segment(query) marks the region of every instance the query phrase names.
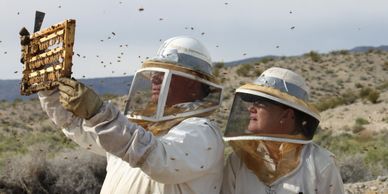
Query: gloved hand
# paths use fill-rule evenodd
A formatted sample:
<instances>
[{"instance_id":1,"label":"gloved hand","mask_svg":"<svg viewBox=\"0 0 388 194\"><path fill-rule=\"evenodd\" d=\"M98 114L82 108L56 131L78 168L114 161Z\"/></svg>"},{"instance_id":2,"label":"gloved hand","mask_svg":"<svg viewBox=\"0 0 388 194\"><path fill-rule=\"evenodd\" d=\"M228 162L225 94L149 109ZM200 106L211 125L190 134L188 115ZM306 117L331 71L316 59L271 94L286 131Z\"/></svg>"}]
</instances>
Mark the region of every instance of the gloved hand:
<instances>
[{"instance_id":1,"label":"gloved hand","mask_svg":"<svg viewBox=\"0 0 388 194\"><path fill-rule=\"evenodd\" d=\"M20 39L20 44L23 46L27 45L30 41L29 35L30 35L29 31L24 27L19 31Z\"/></svg>"},{"instance_id":2,"label":"gloved hand","mask_svg":"<svg viewBox=\"0 0 388 194\"><path fill-rule=\"evenodd\" d=\"M103 102L100 98L94 91L83 84L75 80L67 78L60 78L59 80L60 102L65 109L71 112L77 116L85 119L89 119L95 115L103 104Z\"/></svg>"},{"instance_id":3,"label":"gloved hand","mask_svg":"<svg viewBox=\"0 0 388 194\"><path fill-rule=\"evenodd\" d=\"M29 38L30 33L28 31L24 26L19 32L20 38L20 42L21 46L25 46L29 44L30 42L30 36ZM20 59L20 61L23 65L25 60L23 54L23 52Z\"/></svg>"}]
</instances>

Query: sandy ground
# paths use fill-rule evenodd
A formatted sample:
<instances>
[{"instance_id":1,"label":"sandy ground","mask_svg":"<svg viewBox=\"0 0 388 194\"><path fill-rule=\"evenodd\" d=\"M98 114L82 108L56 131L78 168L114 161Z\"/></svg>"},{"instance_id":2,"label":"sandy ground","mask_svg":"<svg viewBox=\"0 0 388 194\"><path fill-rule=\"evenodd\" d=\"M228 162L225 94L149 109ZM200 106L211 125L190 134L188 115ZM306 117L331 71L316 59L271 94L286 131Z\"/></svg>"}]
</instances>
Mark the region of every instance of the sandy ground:
<instances>
[{"instance_id":1,"label":"sandy ground","mask_svg":"<svg viewBox=\"0 0 388 194\"><path fill-rule=\"evenodd\" d=\"M356 119L361 118L369 122L369 124L362 125L366 128L360 132L365 133L370 133L384 131L382 130L388 131L388 91L380 94L379 103L373 104L368 101L358 101L350 105L345 105L337 107L333 109L327 110L321 113L322 121L321 125L322 129L327 130L333 130L334 133L351 132L354 130L356 123Z\"/></svg>"}]
</instances>

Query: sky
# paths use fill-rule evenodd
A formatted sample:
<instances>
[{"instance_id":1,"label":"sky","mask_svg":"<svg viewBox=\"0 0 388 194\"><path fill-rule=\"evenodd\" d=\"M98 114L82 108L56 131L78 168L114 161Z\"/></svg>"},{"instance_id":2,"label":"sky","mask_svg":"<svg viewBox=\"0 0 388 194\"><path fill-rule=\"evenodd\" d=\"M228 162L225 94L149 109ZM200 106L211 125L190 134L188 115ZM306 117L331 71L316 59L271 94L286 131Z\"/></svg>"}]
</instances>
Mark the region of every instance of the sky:
<instances>
[{"instance_id":1,"label":"sky","mask_svg":"<svg viewBox=\"0 0 388 194\"><path fill-rule=\"evenodd\" d=\"M76 19L76 27L73 63L73 78L84 78L109 77L133 75L147 57L154 57L159 47L165 39L179 35L188 35L199 39L208 49L214 62L227 62L252 57L258 57L268 55L289 56L300 55L313 50L322 53L326 53L334 50L349 49L359 46L373 46L388 45L388 1L383 0L233 0L67 0L0 0L0 79L21 79L23 66L20 62L21 49L18 32L24 26L32 33L36 9L46 13L42 29L63 21L67 19Z\"/></svg>"}]
</instances>

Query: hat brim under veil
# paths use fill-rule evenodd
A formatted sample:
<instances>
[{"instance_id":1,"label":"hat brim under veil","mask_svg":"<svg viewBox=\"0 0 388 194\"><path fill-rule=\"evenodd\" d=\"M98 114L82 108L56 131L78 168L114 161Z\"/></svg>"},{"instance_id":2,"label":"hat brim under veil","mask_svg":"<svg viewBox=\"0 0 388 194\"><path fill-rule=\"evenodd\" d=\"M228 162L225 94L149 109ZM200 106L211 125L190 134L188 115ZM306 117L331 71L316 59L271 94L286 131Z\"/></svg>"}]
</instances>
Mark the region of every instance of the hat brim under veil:
<instances>
[{"instance_id":1,"label":"hat brim under veil","mask_svg":"<svg viewBox=\"0 0 388 194\"><path fill-rule=\"evenodd\" d=\"M196 72L186 68L172 64L161 62L147 61L140 70L136 72L134 79L132 83L124 113L130 120L139 120L153 122L157 122L171 120L178 118L184 118L197 115L202 115L207 112L212 113L220 106L222 90L222 87L215 83L213 77ZM206 96L192 102L188 102L170 105L166 105L169 100L169 89L171 85L171 81L174 76L180 77L184 80L189 80L201 84L206 90ZM161 75L160 90L157 99L152 100L152 75L156 74ZM193 94L196 91L192 91Z\"/></svg>"},{"instance_id":2,"label":"hat brim under veil","mask_svg":"<svg viewBox=\"0 0 388 194\"><path fill-rule=\"evenodd\" d=\"M247 107L251 104L257 101L266 101L273 104L282 105L289 107L308 116L303 121L311 130L315 130L319 123L319 114L314 107L296 97L270 87L254 84L247 84L236 90L236 91L233 103L225 131L224 138L225 141L242 140L262 140L293 143L304 144L310 143L312 138L308 138L299 134L289 134L269 133L266 131L265 133L251 132L248 128L250 120L250 114Z\"/></svg>"}]
</instances>

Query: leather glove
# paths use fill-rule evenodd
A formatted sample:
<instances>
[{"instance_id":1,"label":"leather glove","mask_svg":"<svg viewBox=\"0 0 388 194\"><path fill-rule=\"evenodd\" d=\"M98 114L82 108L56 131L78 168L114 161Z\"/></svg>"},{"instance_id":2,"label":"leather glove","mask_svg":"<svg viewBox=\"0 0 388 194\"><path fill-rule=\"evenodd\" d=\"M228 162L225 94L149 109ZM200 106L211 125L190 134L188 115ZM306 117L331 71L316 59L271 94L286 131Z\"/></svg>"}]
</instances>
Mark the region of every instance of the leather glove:
<instances>
[{"instance_id":1,"label":"leather glove","mask_svg":"<svg viewBox=\"0 0 388 194\"><path fill-rule=\"evenodd\" d=\"M30 33L28 31L24 26L19 32L20 38L20 42L21 46L25 46L29 44L30 42L30 36L29 38ZM23 55L23 54L22 53L20 60L20 61L23 65L25 60Z\"/></svg>"},{"instance_id":2,"label":"leather glove","mask_svg":"<svg viewBox=\"0 0 388 194\"><path fill-rule=\"evenodd\" d=\"M29 36L30 34L28 30L24 27L19 31L20 39L20 43L23 47L24 46L28 44L29 44L30 40Z\"/></svg>"},{"instance_id":3,"label":"leather glove","mask_svg":"<svg viewBox=\"0 0 388 194\"><path fill-rule=\"evenodd\" d=\"M75 80L67 78L59 78L59 82L60 102L64 108L80 118L89 119L95 115L99 110L103 103L103 102L100 98L94 91L83 84Z\"/></svg>"}]
</instances>

